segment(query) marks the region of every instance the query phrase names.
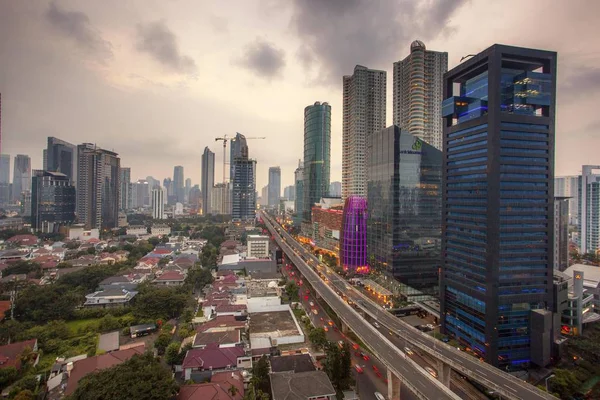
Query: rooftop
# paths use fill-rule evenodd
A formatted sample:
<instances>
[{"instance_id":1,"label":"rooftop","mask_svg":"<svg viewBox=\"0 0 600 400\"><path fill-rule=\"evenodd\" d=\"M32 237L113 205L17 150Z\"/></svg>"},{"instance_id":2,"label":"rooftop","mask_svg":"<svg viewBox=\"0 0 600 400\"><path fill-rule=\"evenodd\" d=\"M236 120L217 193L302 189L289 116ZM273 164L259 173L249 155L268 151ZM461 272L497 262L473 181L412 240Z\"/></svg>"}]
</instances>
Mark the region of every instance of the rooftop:
<instances>
[{"instance_id":1,"label":"rooftop","mask_svg":"<svg viewBox=\"0 0 600 400\"><path fill-rule=\"evenodd\" d=\"M109 352L114 351L119 349L119 331L109 332L110 333L101 334L99 338L98 349L105 352Z\"/></svg>"},{"instance_id":2,"label":"rooftop","mask_svg":"<svg viewBox=\"0 0 600 400\"><path fill-rule=\"evenodd\" d=\"M298 355L280 356L275 356L270 358L271 370L273 372L293 372L298 373L303 372L316 371L312 358L309 354L296 354Z\"/></svg>"},{"instance_id":3,"label":"rooftop","mask_svg":"<svg viewBox=\"0 0 600 400\"><path fill-rule=\"evenodd\" d=\"M262 312L250 314L250 328L251 336L261 336L278 337L295 335L299 335L300 333L289 309L289 307L287 310Z\"/></svg>"},{"instance_id":4,"label":"rooftop","mask_svg":"<svg viewBox=\"0 0 600 400\"><path fill-rule=\"evenodd\" d=\"M569 277L573 277L574 271L578 271L583 273L584 287L591 288L595 288L599 287L600 283L600 267L591 265L578 264L574 264L567 268L563 273Z\"/></svg>"},{"instance_id":5,"label":"rooftop","mask_svg":"<svg viewBox=\"0 0 600 400\"><path fill-rule=\"evenodd\" d=\"M196 369L223 369L237 366L237 358L245 356L245 350L241 347L235 347L219 348L217 343L212 343L201 349L193 349L188 351L182 365L183 369L193 368Z\"/></svg>"},{"instance_id":6,"label":"rooftop","mask_svg":"<svg viewBox=\"0 0 600 400\"><path fill-rule=\"evenodd\" d=\"M272 394L272 400L305 400L316 397L336 396L336 393L326 373L322 371L309 371L311 372L291 373L287 372L270 374Z\"/></svg>"},{"instance_id":7,"label":"rooftop","mask_svg":"<svg viewBox=\"0 0 600 400\"><path fill-rule=\"evenodd\" d=\"M215 343L219 345L237 343L241 342L241 335L240 330L232 330L213 332L205 332L197 333L194 338L193 347L200 347L205 346L212 343Z\"/></svg>"},{"instance_id":8,"label":"rooftop","mask_svg":"<svg viewBox=\"0 0 600 400\"><path fill-rule=\"evenodd\" d=\"M17 342L2 346L0 346L0 368L4 368L12 366L19 370L21 363L19 357L22 353L24 349L28 347L34 350L37 343L37 339L32 339L27 341Z\"/></svg>"}]
</instances>

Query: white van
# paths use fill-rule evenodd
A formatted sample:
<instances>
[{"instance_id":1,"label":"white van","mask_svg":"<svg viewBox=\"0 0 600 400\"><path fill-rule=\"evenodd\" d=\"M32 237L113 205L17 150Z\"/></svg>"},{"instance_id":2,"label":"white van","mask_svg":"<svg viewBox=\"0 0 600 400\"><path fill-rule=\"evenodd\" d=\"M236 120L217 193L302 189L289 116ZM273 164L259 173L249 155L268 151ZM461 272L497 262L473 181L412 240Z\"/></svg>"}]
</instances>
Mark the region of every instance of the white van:
<instances>
[{"instance_id":1,"label":"white van","mask_svg":"<svg viewBox=\"0 0 600 400\"><path fill-rule=\"evenodd\" d=\"M380 393L378 392L374 392L374 394L377 400L386 400L384 396Z\"/></svg>"}]
</instances>

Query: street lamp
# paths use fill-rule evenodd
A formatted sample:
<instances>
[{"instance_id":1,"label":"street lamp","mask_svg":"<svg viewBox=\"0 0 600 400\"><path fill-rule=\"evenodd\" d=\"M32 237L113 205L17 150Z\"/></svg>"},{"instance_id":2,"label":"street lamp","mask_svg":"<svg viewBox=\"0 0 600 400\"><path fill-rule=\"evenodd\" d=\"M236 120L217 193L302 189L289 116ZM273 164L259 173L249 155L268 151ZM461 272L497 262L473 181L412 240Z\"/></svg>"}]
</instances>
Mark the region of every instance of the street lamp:
<instances>
[{"instance_id":1,"label":"street lamp","mask_svg":"<svg viewBox=\"0 0 600 400\"><path fill-rule=\"evenodd\" d=\"M551 375L545 379L545 383L546 391L549 392L548 386L548 382L550 379L555 377L555 375L553 374Z\"/></svg>"}]
</instances>

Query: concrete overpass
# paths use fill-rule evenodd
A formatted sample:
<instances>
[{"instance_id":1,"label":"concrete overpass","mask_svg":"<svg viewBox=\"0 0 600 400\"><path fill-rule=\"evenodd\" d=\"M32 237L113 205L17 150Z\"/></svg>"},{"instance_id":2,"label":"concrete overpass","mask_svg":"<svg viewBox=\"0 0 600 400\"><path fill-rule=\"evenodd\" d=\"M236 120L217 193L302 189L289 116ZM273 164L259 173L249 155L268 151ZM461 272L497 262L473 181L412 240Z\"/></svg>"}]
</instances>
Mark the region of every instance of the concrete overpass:
<instances>
[{"instance_id":1,"label":"concrete overpass","mask_svg":"<svg viewBox=\"0 0 600 400\"><path fill-rule=\"evenodd\" d=\"M447 386L449 382L450 370L452 369L502 396L502 398L518 400L557 400L554 396L539 389L534 386L473 357L422 332L392 315L355 288L348 284L345 280L325 266L321 265L316 257L297 242L269 216L262 213L266 225L284 252L294 260L301 261L296 265L305 278L312 277L309 281L314 288L313 282L315 275L321 288L317 293L326 292L322 285L329 289L329 294L333 293L335 298L341 302L345 307L338 306L339 311L334 309L338 317L356 311L345 303L335 291L343 293L357 305L361 310L379 323L385 326L407 342L438 361L438 379ZM327 273L327 277L336 291L332 290L304 260L308 261L315 268L320 267ZM350 324L351 329L355 331L355 325ZM326 302L331 305L328 299L323 295ZM368 326L373 327L365 321ZM300 256L304 258L299 260Z\"/></svg>"}]
</instances>

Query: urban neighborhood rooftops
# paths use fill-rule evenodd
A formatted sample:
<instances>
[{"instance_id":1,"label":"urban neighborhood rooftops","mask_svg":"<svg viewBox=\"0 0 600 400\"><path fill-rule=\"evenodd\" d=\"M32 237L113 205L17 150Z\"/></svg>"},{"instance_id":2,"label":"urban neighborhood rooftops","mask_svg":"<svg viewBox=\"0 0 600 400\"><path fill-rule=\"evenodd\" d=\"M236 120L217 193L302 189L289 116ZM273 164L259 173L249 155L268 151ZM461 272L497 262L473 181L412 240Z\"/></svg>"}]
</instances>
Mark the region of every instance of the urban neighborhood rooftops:
<instances>
[{"instance_id":1,"label":"urban neighborhood rooftops","mask_svg":"<svg viewBox=\"0 0 600 400\"><path fill-rule=\"evenodd\" d=\"M326 373L322 371L309 371L311 372L291 373L287 372L279 373L274 373L270 374L272 395L272 400L304 400L314 398L324 398L335 397L336 393Z\"/></svg>"}]
</instances>

